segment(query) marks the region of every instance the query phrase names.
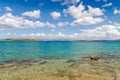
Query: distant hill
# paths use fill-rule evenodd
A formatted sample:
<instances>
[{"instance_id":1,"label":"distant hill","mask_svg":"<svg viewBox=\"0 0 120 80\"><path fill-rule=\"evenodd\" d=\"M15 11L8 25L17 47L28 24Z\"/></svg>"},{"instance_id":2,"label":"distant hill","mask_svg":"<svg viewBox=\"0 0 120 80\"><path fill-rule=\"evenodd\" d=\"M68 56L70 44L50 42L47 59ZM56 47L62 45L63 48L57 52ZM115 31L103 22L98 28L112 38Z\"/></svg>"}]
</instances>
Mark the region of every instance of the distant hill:
<instances>
[{"instance_id":1,"label":"distant hill","mask_svg":"<svg viewBox=\"0 0 120 80\"><path fill-rule=\"evenodd\" d=\"M33 39L1 39L0 41L1 41L5 42L3 41L8 42L6 41L11 42L41 42L43 40Z\"/></svg>"},{"instance_id":2,"label":"distant hill","mask_svg":"<svg viewBox=\"0 0 120 80\"><path fill-rule=\"evenodd\" d=\"M0 42L36 42L49 41L62 41L75 42L107 42L116 41L120 41L120 39L112 40L47 40L33 39L28 38L24 39L22 38L17 39L13 39L9 38L11 39L0 39Z\"/></svg>"},{"instance_id":3,"label":"distant hill","mask_svg":"<svg viewBox=\"0 0 120 80\"><path fill-rule=\"evenodd\" d=\"M75 41L82 42L107 42L116 41L120 41L120 40L77 40Z\"/></svg>"}]
</instances>

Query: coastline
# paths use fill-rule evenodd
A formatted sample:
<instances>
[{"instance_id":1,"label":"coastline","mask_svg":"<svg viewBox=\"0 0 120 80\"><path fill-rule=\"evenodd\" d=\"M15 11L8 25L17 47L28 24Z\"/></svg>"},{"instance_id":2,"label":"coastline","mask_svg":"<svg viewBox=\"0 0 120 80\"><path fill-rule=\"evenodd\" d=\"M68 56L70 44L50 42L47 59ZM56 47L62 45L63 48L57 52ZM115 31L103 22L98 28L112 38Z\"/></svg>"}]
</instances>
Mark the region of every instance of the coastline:
<instances>
[{"instance_id":1,"label":"coastline","mask_svg":"<svg viewBox=\"0 0 120 80\"><path fill-rule=\"evenodd\" d=\"M14 39L10 38L11 39L0 39L0 42L120 42L120 39L110 40L66 40L68 39L62 40L43 40L39 39L25 38L20 38L16 39L18 38Z\"/></svg>"},{"instance_id":2,"label":"coastline","mask_svg":"<svg viewBox=\"0 0 120 80\"><path fill-rule=\"evenodd\" d=\"M105 55L100 55L100 56L102 60L100 61L91 61L89 56L83 57L79 59L69 59L55 58L43 57L35 59L31 59L17 60L12 60L4 61L3 64L0 64L0 79L3 80L119 80L120 78L120 65L119 67L120 61L120 57L115 55L103 54Z\"/></svg>"}]
</instances>

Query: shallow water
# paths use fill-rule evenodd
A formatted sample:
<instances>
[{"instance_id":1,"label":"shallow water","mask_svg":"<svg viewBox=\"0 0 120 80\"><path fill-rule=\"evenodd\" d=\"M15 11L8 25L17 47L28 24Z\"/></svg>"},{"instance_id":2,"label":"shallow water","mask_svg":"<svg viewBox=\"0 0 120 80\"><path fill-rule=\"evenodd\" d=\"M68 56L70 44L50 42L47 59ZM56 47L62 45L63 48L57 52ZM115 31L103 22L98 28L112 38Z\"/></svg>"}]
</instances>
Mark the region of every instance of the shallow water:
<instances>
[{"instance_id":1,"label":"shallow water","mask_svg":"<svg viewBox=\"0 0 120 80\"><path fill-rule=\"evenodd\" d=\"M35 57L33 58L42 57L50 57L67 58L80 58L84 56L94 55L109 54L120 55L120 42L0 42L0 61L16 59L32 58Z\"/></svg>"},{"instance_id":2,"label":"shallow water","mask_svg":"<svg viewBox=\"0 0 120 80\"><path fill-rule=\"evenodd\" d=\"M119 80L120 78L120 52L119 54L120 46L120 42L0 42L0 80ZM92 55L96 55L101 59L98 61L91 60L89 56L91 56Z\"/></svg>"}]
</instances>

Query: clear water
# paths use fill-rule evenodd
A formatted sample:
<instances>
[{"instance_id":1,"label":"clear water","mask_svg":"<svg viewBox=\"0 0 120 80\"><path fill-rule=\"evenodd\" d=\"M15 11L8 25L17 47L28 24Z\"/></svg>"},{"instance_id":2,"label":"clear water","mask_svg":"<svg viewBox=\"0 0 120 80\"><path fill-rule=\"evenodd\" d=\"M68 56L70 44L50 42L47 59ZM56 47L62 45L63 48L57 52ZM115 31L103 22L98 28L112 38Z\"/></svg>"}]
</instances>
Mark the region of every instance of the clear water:
<instances>
[{"instance_id":1,"label":"clear water","mask_svg":"<svg viewBox=\"0 0 120 80\"><path fill-rule=\"evenodd\" d=\"M48 57L53 57L70 58L79 58L83 56L91 55L106 54L114 54L119 55L120 53L120 42L0 42L0 61L15 59L16 59L33 58L34 56L34 58L47 56Z\"/></svg>"}]
</instances>

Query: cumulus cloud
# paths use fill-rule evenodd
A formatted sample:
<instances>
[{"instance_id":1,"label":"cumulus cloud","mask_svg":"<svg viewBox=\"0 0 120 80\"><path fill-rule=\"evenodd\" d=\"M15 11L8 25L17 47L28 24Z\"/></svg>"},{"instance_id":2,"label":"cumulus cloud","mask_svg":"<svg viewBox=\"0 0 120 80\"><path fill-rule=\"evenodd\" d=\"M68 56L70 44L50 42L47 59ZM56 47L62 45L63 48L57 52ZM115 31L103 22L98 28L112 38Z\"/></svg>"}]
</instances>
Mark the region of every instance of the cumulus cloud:
<instances>
[{"instance_id":1,"label":"cumulus cloud","mask_svg":"<svg viewBox=\"0 0 120 80\"><path fill-rule=\"evenodd\" d=\"M70 22L60 22L56 25L60 27L70 24L68 23Z\"/></svg>"},{"instance_id":2,"label":"cumulus cloud","mask_svg":"<svg viewBox=\"0 0 120 80\"><path fill-rule=\"evenodd\" d=\"M120 37L120 25L104 25L91 29L84 29L82 30L78 33L69 34L65 34L61 32L59 32L56 34L52 34L38 33L23 34L20 35L21 38L35 38L43 40L112 40L119 39ZM10 33L7 35L11 35Z\"/></svg>"},{"instance_id":3,"label":"cumulus cloud","mask_svg":"<svg viewBox=\"0 0 120 80\"><path fill-rule=\"evenodd\" d=\"M75 4L81 1L79 0L63 0L65 1L60 4L64 5L71 4Z\"/></svg>"},{"instance_id":4,"label":"cumulus cloud","mask_svg":"<svg viewBox=\"0 0 120 80\"><path fill-rule=\"evenodd\" d=\"M82 3L77 6L79 7L74 6L74 5L69 7L69 8L65 10L65 8L63 12L66 14L70 14L75 20L70 24L75 25L87 25L96 24L101 22L105 20L104 19L100 17L104 15L104 11L99 8L94 8L90 6L88 6L88 10L85 10L85 7Z\"/></svg>"},{"instance_id":5,"label":"cumulus cloud","mask_svg":"<svg viewBox=\"0 0 120 80\"><path fill-rule=\"evenodd\" d=\"M7 36L11 35L11 33L6 33Z\"/></svg>"},{"instance_id":6,"label":"cumulus cloud","mask_svg":"<svg viewBox=\"0 0 120 80\"><path fill-rule=\"evenodd\" d=\"M0 28L32 28L41 27L45 27L46 26L51 28L55 27L55 25L48 22L32 21L27 19L26 19L22 17L14 16L10 13L7 13L2 16L0 16Z\"/></svg>"},{"instance_id":7,"label":"cumulus cloud","mask_svg":"<svg viewBox=\"0 0 120 80\"><path fill-rule=\"evenodd\" d=\"M79 0L50 0L53 2L60 2L62 6L63 5L75 4L81 1Z\"/></svg>"},{"instance_id":8,"label":"cumulus cloud","mask_svg":"<svg viewBox=\"0 0 120 80\"><path fill-rule=\"evenodd\" d=\"M120 10L116 9L114 9L114 14L120 14Z\"/></svg>"},{"instance_id":9,"label":"cumulus cloud","mask_svg":"<svg viewBox=\"0 0 120 80\"><path fill-rule=\"evenodd\" d=\"M102 6L103 7L108 7L114 5L111 3L109 3Z\"/></svg>"},{"instance_id":10,"label":"cumulus cloud","mask_svg":"<svg viewBox=\"0 0 120 80\"><path fill-rule=\"evenodd\" d=\"M81 32L82 37L84 37L86 39L92 39L90 40L94 39L107 40L112 40L120 38L120 25L102 25L104 26L97 27L93 29L82 30L82 34Z\"/></svg>"},{"instance_id":11,"label":"cumulus cloud","mask_svg":"<svg viewBox=\"0 0 120 80\"><path fill-rule=\"evenodd\" d=\"M53 12L50 13L50 14L53 19L58 19L61 15L59 12L55 11Z\"/></svg>"},{"instance_id":12,"label":"cumulus cloud","mask_svg":"<svg viewBox=\"0 0 120 80\"><path fill-rule=\"evenodd\" d=\"M92 39L97 40L112 40L120 38L120 25L102 25L102 26L91 29L86 29L88 30L85 29L83 30L79 33L75 33L67 35L60 32L56 35L54 35L59 37L59 39L68 40L94 40ZM55 38L53 34L52 37L54 37L53 40Z\"/></svg>"},{"instance_id":13,"label":"cumulus cloud","mask_svg":"<svg viewBox=\"0 0 120 80\"><path fill-rule=\"evenodd\" d=\"M102 2L107 2L107 0L94 0L97 2L104 1Z\"/></svg>"},{"instance_id":14,"label":"cumulus cloud","mask_svg":"<svg viewBox=\"0 0 120 80\"><path fill-rule=\"evenodd\" d=\"M19 36L22 38L25 38L23 37L27 38L31 38L31 37L36 39L37 37L37 39L46 40L65 40L70 37L67 37L67 35L60 32L56 33L58 34L52 34L38 33L34 33L23 35Z\"/></svg>"},{"instance_id":15,"label":"cumulus cloud","mask_svg":"<svg viewBox=\"0 0 120 80\"><path fill-rule=\"evenodd\" d=\"M83 18L85 19L81 19L81 18L73 21L71 24L72 26L79 25L87 25L99 23L103 21L103 19L102 18L98 18L88 17Z\"/></svg>"},{"instance_id":16,"label":"cumulus cloud","mask_svg":"<svg viewBox=\"0 0 120 80\"><path fill-rule=\"evenodd\" d=\"M46 26L47 26L51 28L55 28L56 26L55 25L48 22L46 22Z\"/></svg>"},{"instance_id":17,"label":"cumulus cloud","mask_svg":"<svg viewBox=\"0 0 120 80\"><path fill-rule=\"evenodd\" d=\"M34 11L30 11L22 13L23 16L27 16L33 18L40 18L40 12L41 14L40 10L32 10Z\"/></svg>"},{"instance_id":18,"label":"cumulus cloud","mask_svg":"<svg viewBox=\"0 0 120 80\"><path fill-rule=\"evenodd\" d=\"M14 11L8 6L6 6L5 9L7 11Z\"/></svg>"},{"instance_id":19,"label":"cumulus cloud","mask_svg":"<svg viewBox=\"0 0 120 80\"><path fill-rule=\"evenodd\" d=\"M61 2L63 0L50 0L53 2Z\"/></svg>"}]
</instances>

